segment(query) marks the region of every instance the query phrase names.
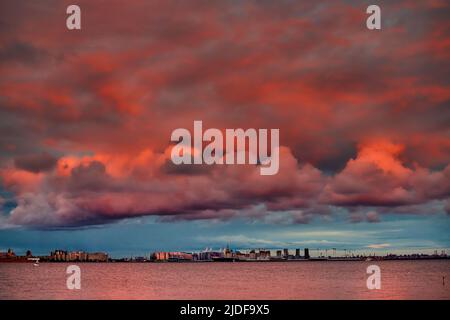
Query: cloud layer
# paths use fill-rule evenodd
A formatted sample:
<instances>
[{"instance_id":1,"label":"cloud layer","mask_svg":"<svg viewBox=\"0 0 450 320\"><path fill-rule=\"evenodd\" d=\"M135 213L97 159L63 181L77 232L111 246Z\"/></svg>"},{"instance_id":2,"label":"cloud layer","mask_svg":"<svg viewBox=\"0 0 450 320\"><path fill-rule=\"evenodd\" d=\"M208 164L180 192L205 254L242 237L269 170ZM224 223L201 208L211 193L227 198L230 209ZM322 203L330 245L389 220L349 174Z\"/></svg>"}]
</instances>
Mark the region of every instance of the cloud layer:
<instances>
[{"instance_id":1,"label":"cloud layer","mask_svg":"<svg viewBox=\"0 0 450 320\"><path fill-rule=\"evenodd\" d=\"M0 220L2 224L36 227L65 227L98 224L136 216L155 215L166 221L177 219L229 219L242 216L274 222L307 223L317 216L327 218L340 211L348 212L350 222L379 222L384 213L407 213L428 214L448 212L450 191L450 75L450 43L449 4L445 1L416 2L410 1L382 2L383 31L368 31L365 27L365 5L358 1L326 1L320 4L303 1L185 1L79 2L82 12L82 31L68 31L65 27L65 9L70 2L47 0L37 4L21 1L1 4L0 65L0 172L2 189L8 192L17 205ZM177 128L192 128L193 120L201 120L207 128L280 128L281 158L280 172L274 177L261 177L257 166L177 167L170 163L170 133Z\"/></svg>"}]
</instances>

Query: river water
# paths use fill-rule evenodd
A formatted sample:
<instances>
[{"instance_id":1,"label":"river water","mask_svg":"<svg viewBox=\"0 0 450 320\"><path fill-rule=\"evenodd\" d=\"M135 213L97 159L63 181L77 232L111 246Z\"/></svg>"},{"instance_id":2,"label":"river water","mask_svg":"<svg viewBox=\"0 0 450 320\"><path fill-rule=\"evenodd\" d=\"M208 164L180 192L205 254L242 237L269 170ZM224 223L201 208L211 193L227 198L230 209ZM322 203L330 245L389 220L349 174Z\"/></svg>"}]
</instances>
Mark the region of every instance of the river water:
<instances>
[{"instance_id":1,"label":"river water","mask_svg":"<svg viewBox=\"0 0 450 320\"><path fill-rule=\"evenodd\" d=\"M314 262L210 263L77 263L81 270L81 290L68 290L66 283L67 277L66 270L68 263L42 263L37 267L30 263L0 263L0 299L450 299L450 260L435 260L429 261L332 262ZM367 277L366 268L373 263L381 268L381 290L368 290L366 283Z\"/></svg>"}]
</instances>

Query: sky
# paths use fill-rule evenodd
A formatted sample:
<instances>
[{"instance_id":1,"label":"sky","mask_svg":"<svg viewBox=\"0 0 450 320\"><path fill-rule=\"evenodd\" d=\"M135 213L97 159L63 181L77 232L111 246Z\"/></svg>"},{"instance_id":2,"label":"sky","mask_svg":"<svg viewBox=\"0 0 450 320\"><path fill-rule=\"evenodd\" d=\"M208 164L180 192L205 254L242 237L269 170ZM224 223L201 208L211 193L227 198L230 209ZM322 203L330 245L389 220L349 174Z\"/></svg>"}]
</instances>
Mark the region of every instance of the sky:
<instances>
[{"instance_id":1,"label":"sky","mask_svg":"<svg viewBox=\"0 0 450 320\"><path fill-rule=\"evenodd\" d=\"M395 250L450 248L450 204L450 5L449 1L377 1L382 13L382 30L367 30L366 25L368 1L166 1L76 1L81 9L81 30L68 30L65 23L68 1L30 1L1 2L0 8L0 251L10 247L20 252L29 249L43 254L55 248L109 251L115 255L144 254L151 250L189 250L230 245L236 248L261 247L298 247L396 251ZM202 120L204 128L280 129L280 171L274 176L260 176L259 165L174 165L169 157L174 144L169 138L176 128L192 129L194 120Z\"/></svg>"}]
</instances>

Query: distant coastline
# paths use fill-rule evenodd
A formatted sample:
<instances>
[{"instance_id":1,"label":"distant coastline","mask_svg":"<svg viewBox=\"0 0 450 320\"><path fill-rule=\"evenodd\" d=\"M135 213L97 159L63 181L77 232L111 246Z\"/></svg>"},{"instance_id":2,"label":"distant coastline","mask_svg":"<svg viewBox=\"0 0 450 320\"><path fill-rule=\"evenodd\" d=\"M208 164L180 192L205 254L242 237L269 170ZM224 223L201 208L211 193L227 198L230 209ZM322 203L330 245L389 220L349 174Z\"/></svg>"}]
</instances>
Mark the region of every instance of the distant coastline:
<instances>
[{"instance_id":1,"label":"distant coastline","mask_svg":"<svg viewBox=\"0 0 450 320\"><path fill-rule=\"evenodd\" d=\"M70 262L83 263L200 263L223 262L322 262L372 261L397 261L426 260L448 260L450 257L443 250L439 255L436 250L434 254L413 253L415 254L357 255L354 254L341 256L332 255L324 256L310 256L308 248L305 248L303 255L300 255L300 249L295 249L295 255L290 253L288 249L276 250L276 254L272 255L270 250L251 250L246 253L231 250L227 245L226 249L215 251L211 249L199 252L154 252L148 257L112 258L106 252L93 252L54 250L48 255L33 255L29 249L24 256L16 255L14 251L10 249L6 252L0 252L0 263L36 263L36 261L46 263L66 263Z\"/></svg>"}]
</instances>

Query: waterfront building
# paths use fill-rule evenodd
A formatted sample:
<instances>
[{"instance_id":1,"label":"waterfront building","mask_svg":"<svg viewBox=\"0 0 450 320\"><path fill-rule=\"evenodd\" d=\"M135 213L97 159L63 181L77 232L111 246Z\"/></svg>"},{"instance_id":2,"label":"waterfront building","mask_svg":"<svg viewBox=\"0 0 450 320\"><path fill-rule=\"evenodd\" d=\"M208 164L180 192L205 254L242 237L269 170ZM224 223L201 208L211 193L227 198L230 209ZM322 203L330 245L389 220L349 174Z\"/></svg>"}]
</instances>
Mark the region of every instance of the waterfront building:
<instances>
[{"instance_id":1,"label":"waterfront building","mask_svg":"<svg viewBox=\"0 0 450 320\"><path fill-rule=\"evenodd\" d=\"M244 261L249 260L249 256L250 256L249 254L238 251L237 251L235 255L235 257L239 260L240 260Z\"/></svg>"},{"instance_id":2,"label":"waterfront building","mask_svg":"<svg viewBox=\"0 0 450 320\"><path fill-rule=\"evenodd\" d=\"M198 260L203 261L210 261L211 259L211 251L203 251L198 253Z\"/></svg>"},{"instance_id":3,"label":"waterfront building","mask_svg":"<svg viewBox=\"0 0 450 320\"><path fill-rule=\"evenodd\" d=\"M50 260L53 261L67 261L67 251L61 250L56 250L50 253Z\"/></svg>"},{"instance_id":4,"label":"waterfront building","mask_svg":"<svg viewBox=\"0 0 450 320\"><path fill-rule=\"evenodd\" d=\"M233 253L229 247L229 245L227 245L223 252L224 258L233 258Z\"/></svg>"},{"instance_id":5,"label":"waterfront building","mask_svg":"<svg viewBox=\"0 0 450 320\"><path fill-rule=\"evenodd\" d=\"M304 252L305 259L309 259L310 257L309 253L309 249L307 247L306 249L305 247Z\"/></svg>"},{"instance_id":6,"label":"waterfront building","mask_svg":"<svg viewBox=\"0 0 450 320\"><path fill-rule=\"evenodd\" d=\"M85 262L88 260L88 255L86 252L80 251L74 251L67 253L66 261Z\"/></svg>"},{"instance_id":7,"label":"waterfront building","mask_svg":"<svg viewBox=\"0 0 450 320\"><path fill-rule=\"evenodd\" d=\"M19 256L15 254L15 253L12 249L8 249L7 252L0 252L0 262L27 262L29 257L28 252L31 256L31 251L28 251L26 256Z\"/></svg>"},{"instance_id":8,"label":"waterfront building","mask_svg":"<svg viewBox=\"0 0 450 320\"><path fill-rule=\"evenodd\" d=\"M262 260L266 260L270 259L271 254L270 251L271 250L259 250L259 259Z\"/></svg>"},{"instance_id":9,"label":"waterfront building","mask_svg":"<svg viewBox=\"0 0 450 320\"><path fill-rule=\"evenodd\" d=\"M99 252L92 253L88 253L83 251L72 251L70 252L62 250L55 250L50 253L48 260L58 262L107 262L109 257L107 253Z\"/></svg>"},{"instance_id":10,"label":"waterfront building","mask_svg":"<svg viewBox=\"0 0 450 320\"><path fill-rule=\"evenodd\" d=\"M11 258L16 257L16 255L13 250L9 248L7 251L8 252L0 252L0 257L3 258Z\"/></svg>"},{"instance_id":11,"label":"waterfront building","mask_svg":"<svg viewBox=\"0 0 450 320\"><path fill-rule=\"evenodd\" d=\"M152 254L155 261L191 261L195 258L192 257L194 257L192 253L180 252L156 252Z\"/></svg>"},{"instance_id":12,"label":"waterfront building","mask_svg":"<svg viewBox=\"0 0 450 320\"><path fill-rule=\"evenodd\" d=\"M175 252L173 255L173 257L179 261L192 261L193 259L193 255L192 253L182 252Z\"/></svg>"},{"instance_id":13,"label":"waterfront building","mask_svg":"<svg viewBox=\"0 0 450 320\"><path fill-rule=\"evenodd\" d=\"M0 261L12 261L16 260L17 257L15 253L10 249L8 249L7 252L0 252Z\"/></svg>"},{"instance_id":14,"label":"waterfront building","mask_svg":"<svg viewBox=\"0 0 450 320\"><path fill-rule=\"evenodd\" d=\"M153 255L155 260L158 261L168 261L169 259L169 252L155 252Z\"/></svg>"},{"instance_id":15,"label":"waterfront building","mask_svg":"<svg viewBox=\"0 0 450 320\"><path fill-rule=\"evenodd\" d=\"M108 254L106 253L100 252L97 252L93 253L88 253L87 256L87 261L92 262L107 262L108 260Z\"/></svg>"}]
</instances>

